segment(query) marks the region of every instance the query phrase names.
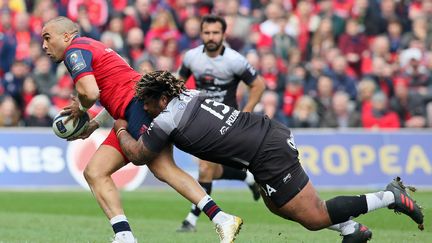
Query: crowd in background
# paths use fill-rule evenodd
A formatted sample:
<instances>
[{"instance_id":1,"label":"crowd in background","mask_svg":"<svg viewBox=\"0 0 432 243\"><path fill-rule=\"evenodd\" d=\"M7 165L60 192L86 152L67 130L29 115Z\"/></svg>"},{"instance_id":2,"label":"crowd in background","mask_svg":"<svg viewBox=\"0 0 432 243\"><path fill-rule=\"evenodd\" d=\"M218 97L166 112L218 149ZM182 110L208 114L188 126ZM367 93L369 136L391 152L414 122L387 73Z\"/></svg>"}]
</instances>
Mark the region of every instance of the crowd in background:
<instances>
[{"instance_id":1,"label":"crowd in background","mask_svg":"<svg viewBox=\"0 0 432 243\"><path fill-rule=\"evenodd\" d=\"M74 92L72 79L63 64L55 64L42 51L40 34L44 23L55 16L67 16L78 23L81 35L99 40L117 52L134 68L142 73L157 70L177 71L185 51L200 45L200 16L211 13L224 16L227 22L226 45L242 53L266 80L266 90L255 110L292 127L300 128L313 127L329 127L336 128L355 127L396 129L401 127L414 128L432 127L432 0L214 0L35 0L0 0L0 126L51 126L53 116L70 102L70 95ZM240 104L246 99L248 89L241 85L238 91L238 100ZM187 86L193 88L193 80L187 80ZM95 107L91 111L96 112L101 108Z\"/></svg>"}]
</instances>

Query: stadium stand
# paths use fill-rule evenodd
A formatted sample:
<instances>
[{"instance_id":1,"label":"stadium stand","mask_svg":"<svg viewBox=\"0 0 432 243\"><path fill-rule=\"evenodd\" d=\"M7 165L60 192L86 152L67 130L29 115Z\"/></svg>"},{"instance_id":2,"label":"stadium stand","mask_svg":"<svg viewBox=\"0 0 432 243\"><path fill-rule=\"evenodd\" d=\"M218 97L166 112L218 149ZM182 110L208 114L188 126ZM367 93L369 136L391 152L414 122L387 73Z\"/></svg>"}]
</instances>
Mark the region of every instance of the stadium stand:
<instances>
[{"instance_id":1,"label":"stadium stand","mask_svg":"<svg viewBox=\"0 0 432 243\"><path fill-rule=\"evenodd\" d=\"M432 1L354 0L347 1L327 0L297 0L269 1L239 0L193 1L155 0L122 0L96 1L42 0L36 1L17 0L13 1L0 1L0 126L43 126L50 122L28 122L34 119L28 111L34 97L48 97L51 104L45 113L50 116L67 104L72 84L62 64L52 64L42 52L40 33L44 22L55 16L64 15L76 20L80 27L81 35L99 39L118 52L135 68L142 73L163 68L176 73L185 51L200 44L199 33L199 17L208 13L214 13L225 17L228 24L226 44L245 55L266 80L268 93L256 112L265 112L291 127L365 127L372 129L424 128L432 126L432 76ZM241 105L243 97L248 97L240 87L238 97ZM269 109L269 102L276 107Z\"/></svg>"}]
</instances>

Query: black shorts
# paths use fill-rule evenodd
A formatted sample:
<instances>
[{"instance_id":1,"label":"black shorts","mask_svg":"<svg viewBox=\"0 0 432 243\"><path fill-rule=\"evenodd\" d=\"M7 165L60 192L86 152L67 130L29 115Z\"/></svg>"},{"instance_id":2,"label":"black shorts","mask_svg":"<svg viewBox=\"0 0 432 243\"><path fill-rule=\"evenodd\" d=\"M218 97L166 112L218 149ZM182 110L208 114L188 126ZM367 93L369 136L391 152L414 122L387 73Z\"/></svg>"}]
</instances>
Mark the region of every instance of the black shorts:
<instances>
[{"instance_id":1,"label":"black shorts","mask_svg":"<svg viewBox=\"0 0 432 243\"><path fill-rule=\"evenodd\" d=\"M266 194L277 207L281 207L288 202L304 188L309 180L298 159L298 153L291 133L288 128L277 122L272 121L271 126L261 145L259 150L253 161L249 167L250 172L254 174L255 179L260 185Z\"/></svg>"}]
</instances>

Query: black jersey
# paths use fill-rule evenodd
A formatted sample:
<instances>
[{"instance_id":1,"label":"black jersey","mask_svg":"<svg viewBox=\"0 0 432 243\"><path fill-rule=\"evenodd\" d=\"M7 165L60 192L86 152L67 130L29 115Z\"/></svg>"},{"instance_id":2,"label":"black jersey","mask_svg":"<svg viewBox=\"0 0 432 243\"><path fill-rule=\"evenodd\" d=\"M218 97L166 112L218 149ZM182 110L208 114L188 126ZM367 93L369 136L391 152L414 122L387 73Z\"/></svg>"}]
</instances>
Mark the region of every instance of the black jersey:
<instances>
[{"instance_id":1,"label":"black jersey","mask_svg":"<svg viewBox=\"0 0 432 243\"><path fill-rule=\"evenodd\" d=\"M160 152L167 143L174 143L178 148L199 158L205 160L213 161L233 167L243 168L247 168L253 159L259 148L269 128L270 119L264 116L251 113L241 112L233 108L200 95L199 91L188 91L170 101L166 109L155 118L147 131L142 137L144 143L148 149L154 152Z\"/></svg>"}]
</instances>

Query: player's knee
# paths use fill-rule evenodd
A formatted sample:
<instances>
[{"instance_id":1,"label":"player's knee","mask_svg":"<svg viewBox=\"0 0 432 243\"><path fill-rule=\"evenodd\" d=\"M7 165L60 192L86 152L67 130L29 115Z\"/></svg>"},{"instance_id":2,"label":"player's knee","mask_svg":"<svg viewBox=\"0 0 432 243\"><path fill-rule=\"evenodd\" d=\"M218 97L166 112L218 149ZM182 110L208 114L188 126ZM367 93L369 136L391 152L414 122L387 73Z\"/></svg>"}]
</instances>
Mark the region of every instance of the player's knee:
<instances>
[{"instance_id":1,"label":"player's knee","mask_svg":"<svg viewBox=\"0 0 432 243\"><path fill-rule=\"evenodd\" d=\"M98 180L106 177L111 175L108 175L99 169L90 167L86 167L83 172L83 175L86 180L89 184L91 184Z\"/></svg>"},{"instance_id":2,"label":"player's knee","mask_svg":"<svg viewBox=\"0 0 432 243\"><path fill-rule=\"evenodd\" d=\"M93 170L90 168L86 167L83 172L83 175L87 182L90 184L96 179L97 175L97 170Z\"/></svg>"},{"instance_id":3,"label":"player's knee","mask_svg":"<svg viewBox=\"0 0 432 243\"><path fill-rule=\"evenodd\" d=\"M166 173L164 173L164 170L156 165L154 164L156 163L151 163L147 165L149 169L158 180L162 182L166 182Z\"/></svg>"},{"instance_id":4,"label":"player's knee","mask_svg":"<svg viewBox=\"0 0 432 243\"><path fill-rule=\"evenodd\" d=\"M211 167L205 164L201 165L200 163L199 170L199 179L207 179L211 180L213 177L213 172Z\"/></svg>"}]
</instances>

